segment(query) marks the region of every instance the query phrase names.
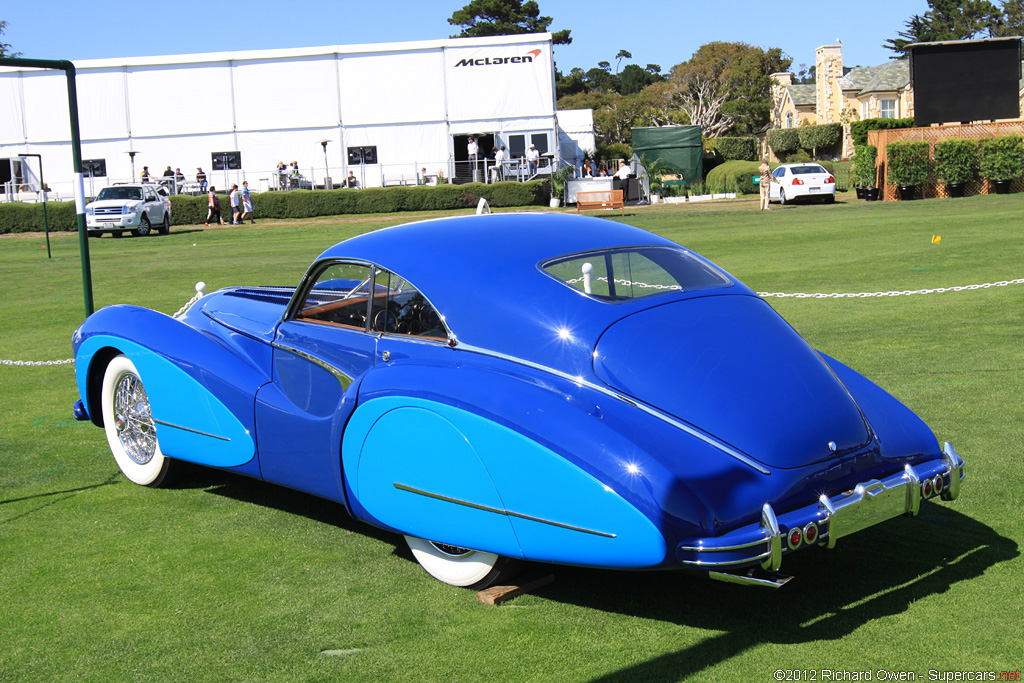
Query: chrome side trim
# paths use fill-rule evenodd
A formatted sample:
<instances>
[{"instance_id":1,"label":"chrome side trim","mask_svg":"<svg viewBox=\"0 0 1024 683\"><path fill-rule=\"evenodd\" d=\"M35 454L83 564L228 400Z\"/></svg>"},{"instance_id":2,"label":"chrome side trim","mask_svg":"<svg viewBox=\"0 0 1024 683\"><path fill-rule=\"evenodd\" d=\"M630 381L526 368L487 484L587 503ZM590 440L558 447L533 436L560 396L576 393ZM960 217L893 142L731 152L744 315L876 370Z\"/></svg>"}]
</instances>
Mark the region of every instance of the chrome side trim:
<instances>
[{"instance_id":1,"label":"chrome side trim","mask_svg":"<svg viewBox=\"0 0 1024 683\"><path fill-rule=\"evenodd\" d=\"M735 560L721 561L695 560L681 560L681 564L700 568L723 567L721 568L739 565L761 560L769 563L772 553L772 549L771 548L760 554ZM768 542L766 538L758 542L762 545ZM712 552L719 549L712 549Z\"/></svg>"},{"instance_id":2,"label":"chrome side trim","mask_svg":"<svg viewBox=\"0 0 1024 683\"><path fill-rule=\"evenodd\" d=\"M483 511L534 521L569 530L581 532L608 538L616 538L616 534L608 533L567 524L512 511L479 504L414 488L394 481L394 488L404 491L443 501L465 506Z\"/></svg>"},{"instance_id":3,"label":"chrome side trim","mask_svg":"<svg viewBox=\"0 0 1024 683\"><path fill-rule=\"evenodd\" d=\"M466 344L460 342L456 350L468 351L512 362L554 375L583 387L593 390L637 408L677 428L719 450L750 467L766 475L771 475L770 470L743 453L679 420L674 418L651 406L608 387L599 385L577 376L573 376L559 370L510 355Z\"/></svg>"},{"instance_id":4,"label":"chrome side trim","mask_svg":"<svg viewBox=\"0 0 1024 683\"><path fill-rule=\"evenodd\" d=\"M332 374L339 382L344 391L353 383L353 378L334 366L321 359L311 355L299 349L275 341L271 343L274 348L294 354L322 368Z\"/></svg>"},{"instance_id":5,"label":"chrome side trim","mask_svg":"<svg viewBox=\"0 0 1024 683\"><path fill-rule=\"evenodd\" d=\"M220 436L198 430L192 429L153 418L154 423L182 430L188 432L197 434L228 442L232 439Z\"/></svg>"}]
</instances>

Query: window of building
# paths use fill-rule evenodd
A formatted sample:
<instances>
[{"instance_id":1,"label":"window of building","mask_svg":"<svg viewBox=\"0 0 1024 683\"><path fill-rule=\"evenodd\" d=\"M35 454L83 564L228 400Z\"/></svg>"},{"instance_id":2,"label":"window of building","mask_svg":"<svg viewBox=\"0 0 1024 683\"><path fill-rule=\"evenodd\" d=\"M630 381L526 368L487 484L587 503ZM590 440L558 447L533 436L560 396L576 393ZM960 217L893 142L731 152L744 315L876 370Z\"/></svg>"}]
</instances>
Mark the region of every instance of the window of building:
<instances>
[{"instance_id":1,"label":"window of building","mask_svg":"<svg viewBox=\"0 0 1024 683\"><path fill-rule=\"evenodd\" d=\"M793 128L795 123L794 116L793 112L787 112L785 119L785 128Z\"/></svg>"},{"instance_id":2,"label":"window of building","mask_svg":"<svg viewBox=\"0 0 1024 683\"><path fill-rule=\"evenodd\" d=\"M896 100L892 99L882 99L879 101L880 105L880 111L879 116L882 118L897 118L896 104Z\"/></svg>"}]
</instances>

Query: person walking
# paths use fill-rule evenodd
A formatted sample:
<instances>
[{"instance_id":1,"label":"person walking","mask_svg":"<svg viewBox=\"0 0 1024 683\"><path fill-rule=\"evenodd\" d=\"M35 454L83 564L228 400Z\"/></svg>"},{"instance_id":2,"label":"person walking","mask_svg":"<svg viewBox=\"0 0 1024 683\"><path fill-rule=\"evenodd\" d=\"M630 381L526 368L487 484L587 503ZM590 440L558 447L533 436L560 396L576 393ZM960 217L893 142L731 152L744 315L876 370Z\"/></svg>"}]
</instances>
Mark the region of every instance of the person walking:
<instances>
[{"instance_id":1,"label":"person walking","mask_svg":"<svg viewBox=\"0 0 1024 683\"><path fill-rule=\"evenodd\" d=\"M239 217L239 222L244 224L246 217L248 214L251 224L255 223L253 212L253 205L251 196L247 181L243 181L241 193L242 211Z\"/></svg>"},{"instance_id":2,"label":"person walking","mask_svg":"<svg viewBox=\"0 0 1024 683\"><path fill-rule=\"evenodd\" d=\"M771 175L771 170L767 156L766 156L759 167L760 177L759 181L760 187L760 209L765 211L770 210L770 187L771 183L776 181L773 175Z\"/></svg>"},{"instance_id":3,"label":"person walking","mask_svg":"<svg viewBox=\"0 0 1024 683\"><path fill-rule=\"evenodd\" d=\"M214 186L209 186L208 199L208 214L206 218L205 225L209 227L211 219L216 219L218 225L224 225L221 215L220 201Z\"/></svg>"},{"instance_id":4,"label":"person walking","mask_svg":"<svg viewBox=\"0 0 1024 683\"><path fill-rule=\"evenodd\" d=\"M239 193L237 184L232 184L229 195L229 199L231 214L231 225L236 225L240 224L239 217Z\"/></svg>"}]
</instances>

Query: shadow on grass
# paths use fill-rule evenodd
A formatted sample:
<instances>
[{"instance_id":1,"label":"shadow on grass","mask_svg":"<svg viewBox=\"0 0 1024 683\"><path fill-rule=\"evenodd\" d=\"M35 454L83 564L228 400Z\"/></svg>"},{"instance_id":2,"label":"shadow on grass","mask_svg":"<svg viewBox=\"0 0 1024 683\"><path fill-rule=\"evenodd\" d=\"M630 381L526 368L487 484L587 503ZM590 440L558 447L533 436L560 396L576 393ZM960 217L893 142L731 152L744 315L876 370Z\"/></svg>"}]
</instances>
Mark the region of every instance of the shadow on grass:
<instances>
[{"instance_id":1,"label":"shadow on grass","mask_svg":"<svg viewBox=\"0 0 1024 683\"><path fill-rule=\"evenodd\" d=\"M4 524L9 523L35 513L45 508L69 499L83 492L102 487L116 484L123 480L123 474L118 470L101 483L57 491L51 491L12 499L0 500L0 505L3 505L37 499L48 499L40 505L12 518L1 520Z\"/></svg>"},{"instance_id":2,"label":"shadow on grass","mask_svg":"<svg viewBox=\"0 0 1024 683\"><path fill-rule=\"evenodd\" d=\"M690 647L595 679L603 683L643 681L676 681L701 672L763 644L798 644L841 639L870 621L903 613L916 601L951 592L958 583L979 577L994 565L1019 557L1018 544L942 503L924 503L918 518L897 518L841 540L834 550L810 549L787 558L783 569L797 578L778 591L717 583L702 576L681 571L624 572L563 566L544 566L556 575L556 582L535 592L538 598L619 614L721 632ZM204 489L213 494L290 513L371 537L393 546L395 555L415 562L400 536L352 519L341 504L281 487L198 466L187 466L175 487Z\"/></svg>"},{"instance_id":3,"label":"shadow on grass","mask_svg":"<svg viewBox=\"0 0 1024 683\"><path fill-rule=\"evenodd\" d=\"M557 582L539 592L542 597L601 610L660 620L686 626L722 631L691 647L594 679L603 683L634 681L678 681L725 662L761 644L798 644L842 639L866 623L905 612L913 602L953 591L957 583L978 577L995 564L1016 558L1020 554L1016 543L974 520L940 504L925 504L918 518L898 518L841 540L833 550L811 549L786 560L782 569L796 577L779 591L741 587L668 572L622 574L572 568L557 568Z\"/></svg>"}]
</instances>

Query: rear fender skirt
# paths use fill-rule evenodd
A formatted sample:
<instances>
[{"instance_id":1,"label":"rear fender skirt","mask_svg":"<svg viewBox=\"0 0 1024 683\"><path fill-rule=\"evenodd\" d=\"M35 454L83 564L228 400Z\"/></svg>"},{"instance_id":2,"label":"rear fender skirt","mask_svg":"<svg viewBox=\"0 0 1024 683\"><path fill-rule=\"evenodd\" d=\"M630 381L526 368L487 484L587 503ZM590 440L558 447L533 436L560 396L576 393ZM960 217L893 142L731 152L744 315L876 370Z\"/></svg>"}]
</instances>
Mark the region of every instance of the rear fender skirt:
<instances>
[{"instance_id":1,"label":"rear fender skirt","mask_svg":"<svg viewBox=\"0 0 1024 683\"><path fill-rule=\"evenodd\" d=\"M457 407L425 399L391 396L361 402L346 428L342 451L344 469L359 507L375 522L407 534L460 546L534 560L604 567L635 568L659 566L666 560L666 545L663 535L650 520L615 491L554 452L511 429Z\"/></svg>"}]
</instances>

